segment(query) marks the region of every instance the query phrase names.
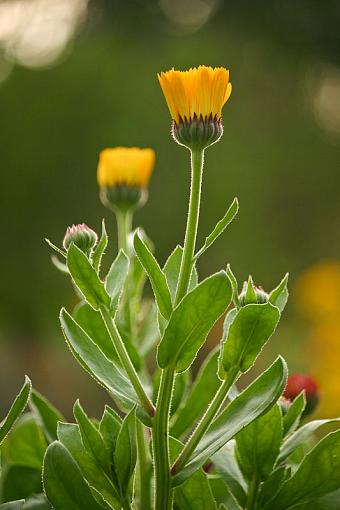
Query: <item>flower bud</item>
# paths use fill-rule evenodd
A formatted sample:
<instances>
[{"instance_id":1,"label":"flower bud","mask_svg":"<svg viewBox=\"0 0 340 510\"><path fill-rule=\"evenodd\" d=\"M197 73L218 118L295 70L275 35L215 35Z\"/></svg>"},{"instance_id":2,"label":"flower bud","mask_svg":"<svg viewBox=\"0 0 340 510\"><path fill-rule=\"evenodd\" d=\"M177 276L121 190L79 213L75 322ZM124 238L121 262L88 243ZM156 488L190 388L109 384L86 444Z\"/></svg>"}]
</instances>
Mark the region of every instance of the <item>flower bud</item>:
<instances>
[{"instance_id":1,"label":"flower bud","mask_svg":"<svg viewBox=\"0 0 340 510\"><path fill-rule=\"evenodd\" d=\"M97 243L98 239L97 233L83 223L81 224L73 225L67 228L63 242L63 246L67 251L72 242L73 243L86 254L89 255L92 250Z\"/></svg>"},{"instance_id":2,"label":"flower bud","mask_svg":"<svg viewBox=\"0 0 340 510\"><path fill-rule=\"evenodd\" d=\"M187 119L183 120L181 119L177 124L174 120L172 123L172 135L176 142L190 149L195 150L195 149L202 150L219 141L223 134L222 120L212 116L206 117L201 116L199 118L195 113L193 117L189 122Z\"/></svg>"},{"instance_id":3,"label":"flower bud","mask_svg":"<svg viewBox=\"0 0 340 510\"><path fill-rule=\"evenodd\" d=\"M98 182L100 189L100 197L103 204L107 207L116 211L125 211L133 210L144 205L148 197L147 185L153 169L155 160L155 154L153 150L149 148L125 147L106 148L100 153L97 174Z\"/></svg>"},{"instance_id":4,"label":"flower bud","mask_svg":"<svg viewBox=\"0 0 340 510\"><path fill-rule=\"evenodd\" d=\"M306 407L304 413L306 415L312 413L316 407L319 401L318 388L317 382L313 378L308 375L300 374L291 374L288 378L286 387L283 394L284 397L292 402L303 390L305 392L306 400Z\"/></svg>"},{"instance_id":5,"label":"flower bud","mask_svg":"<svg viewBox=\"0 0 340 510\"><path fill-rule=\"evenodd\" d=\"M251 276L249 276L248 281L244 282L242 290L239 296L239 302L242 307L248 304L263 304L268 302L269 296L262 288L254 285L253 281Z\"/></svg>"},{"instance_id":6,"label":"flower bud","mask_svg":"<svg viewBox=\"0 0 340 510\"><path fill-rule=\"evenodd\" d=\"M219 141L223 134L222 119L222 108L229 99L232 88L229 78L229 71L222 67L214 68L202 65L197 68L192 68L186 71L170 70L157 75L172 118L172 134L175 141L191 150L202 150Z\"/></svg>"}]
</instances>

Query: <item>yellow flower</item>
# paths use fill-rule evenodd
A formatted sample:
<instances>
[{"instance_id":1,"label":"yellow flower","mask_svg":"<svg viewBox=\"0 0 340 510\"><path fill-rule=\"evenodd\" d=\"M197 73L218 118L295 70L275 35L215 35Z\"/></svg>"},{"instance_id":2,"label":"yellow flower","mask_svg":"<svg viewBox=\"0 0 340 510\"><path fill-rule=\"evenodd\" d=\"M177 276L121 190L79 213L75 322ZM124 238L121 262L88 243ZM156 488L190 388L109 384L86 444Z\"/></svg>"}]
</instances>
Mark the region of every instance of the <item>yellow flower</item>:
<instances>
[{"instance_id":1,"label":"yellow flower","mask_svg":"<svg viewBox=\"0 0 340 510\"><path fill-rule=\"evenodd\" d=\"M158 74L158 78L173 120L178 124L182 121L189 121L196 117L205 119L211 117L218 120L221 118L222 108L229 98L231 93L232 87L229 81L229 71L223 67L215 68L204 66L200 66L197 68L192 68L187 71L172 70Z\"/></svg>"},{"instance_id":2,"label":"yellow flower","mask_svg":"<svg viewBox=\"0 0 340 510\"><path fill-rule=\"evenodd\" d=\"M146 188L151 174L153 170L155 159L155 152L150 148L141 148L133 147L129 148L125 147L117 147L113 148L107 148L100 152L97 174L98 183L100 188L110 188L120 186Z\"/></svg>"}]
</instances>

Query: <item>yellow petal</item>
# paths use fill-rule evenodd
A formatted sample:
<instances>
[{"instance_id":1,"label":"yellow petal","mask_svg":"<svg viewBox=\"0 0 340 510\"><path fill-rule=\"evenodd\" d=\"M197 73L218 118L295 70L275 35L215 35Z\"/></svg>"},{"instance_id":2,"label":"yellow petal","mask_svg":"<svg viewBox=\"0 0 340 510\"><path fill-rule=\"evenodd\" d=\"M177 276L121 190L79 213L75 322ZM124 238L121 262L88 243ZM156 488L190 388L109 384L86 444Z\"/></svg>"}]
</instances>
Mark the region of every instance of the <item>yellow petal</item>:
<instances>
[{"instance_id":1,"label":"yellow petal","mask_svg":"<svg viewBox=\"0 0 340 510\"><path fill-rule=\"evenodd\" d=\"M187 119L190 121L195 115L206 117L210 116L220 118L223 106L229 98L232 90L229 80L229 71L224 68L214 68L206 66L200 66L197 68L192 68L186 71L178 71L173 69L164 73L159 73L158 78L171 115L177 124L182 119Z\"/></svg>"}]
</instances>

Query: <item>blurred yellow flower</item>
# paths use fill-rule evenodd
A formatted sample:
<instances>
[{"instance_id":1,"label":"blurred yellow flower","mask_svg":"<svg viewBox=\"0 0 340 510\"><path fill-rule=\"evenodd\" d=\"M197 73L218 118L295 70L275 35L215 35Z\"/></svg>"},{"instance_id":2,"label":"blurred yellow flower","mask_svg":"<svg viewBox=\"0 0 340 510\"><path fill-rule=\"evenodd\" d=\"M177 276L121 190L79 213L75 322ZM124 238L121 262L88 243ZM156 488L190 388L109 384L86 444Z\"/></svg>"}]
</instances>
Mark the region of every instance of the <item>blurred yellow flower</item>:
<instances>
[{"instance_id":1,"label":"blurred yellow flower","mask_svg":"<svg viewBox=\"0 0 340 510\"><path fill-rule=\"evenodd\" d=\"M331 261L322 261L312 266L306 270L300 278L296 286L295 294L297 305L304 315L314 321L319 321L324 318L328 318L332 315L340 316L340 262L329 260Z\"/></svg>"},{"instance_id":2,"label":"blurred yellow flower","mask_svg":"<svg viewBox=\"0 0 340 510\"><path fill-rule=\"evenodd\" d=\"M201 65L197 68L192 68L186 71L172 70L158 74L158 78L173 120L178 124L181 121L191 121L195 116L206 118L211 117L218 120L221 118L222 108L229 98L232 88L229 78L229 71L222 67L214 68Z\"/></svg>"},{"instance_id":3,"label":"blurred yellow flower","mask_svg":"<svg viewBox=\"0 0 340 510\"><path fill-rule=\"evenodd\" d=\"M97 173L97 178L100 189L119 186L136 187L143 188L147 187L149 179L154 167L155 159L155 153L153 149L149 148L125 147L117 147L113 148L106 148L100 152Z\"/></svg>"},{"instance_id":4,"label":"blurred yellow flower","mask_svg":"<svg viewBox=\"0 0 340 510\"><path fill-rule=\"evenodd\" d=\"M304 355L308 358L313 374L320 381L320 403L318 409L318 416L325 415L332 417L338 416L340 409L340 379L339 375L340 357L340 262L333 260L326 260L317 263L307 269L298 280L295 291L296 304L305 317L311 321L312 328L304 350Z\"/></svg>"}]
</instances>

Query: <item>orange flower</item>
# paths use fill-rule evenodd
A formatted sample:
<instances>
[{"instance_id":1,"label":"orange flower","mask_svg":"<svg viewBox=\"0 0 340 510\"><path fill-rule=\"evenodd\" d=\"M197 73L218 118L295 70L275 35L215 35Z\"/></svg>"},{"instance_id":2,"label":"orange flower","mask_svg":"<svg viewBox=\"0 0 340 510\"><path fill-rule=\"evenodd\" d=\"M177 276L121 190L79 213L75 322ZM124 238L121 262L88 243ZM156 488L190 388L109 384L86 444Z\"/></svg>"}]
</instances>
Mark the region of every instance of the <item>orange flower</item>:
<instances>
[{"instance_id":1,"label":"orange flower","mask_svg":"<svg viewBox=\"0 0 340 510\"><path fill-rule=\"evenodd\" d=\"M232 87L229 81L229 71L222 67L214 68L201 65L197 68L192 68L187 71L172 70L158 74L158 78L172 117L176 124L185 120L189 121L196 117L219 119L221 118L222 108L229 98L231 93Z\"/></svg>"}]
</instances>

